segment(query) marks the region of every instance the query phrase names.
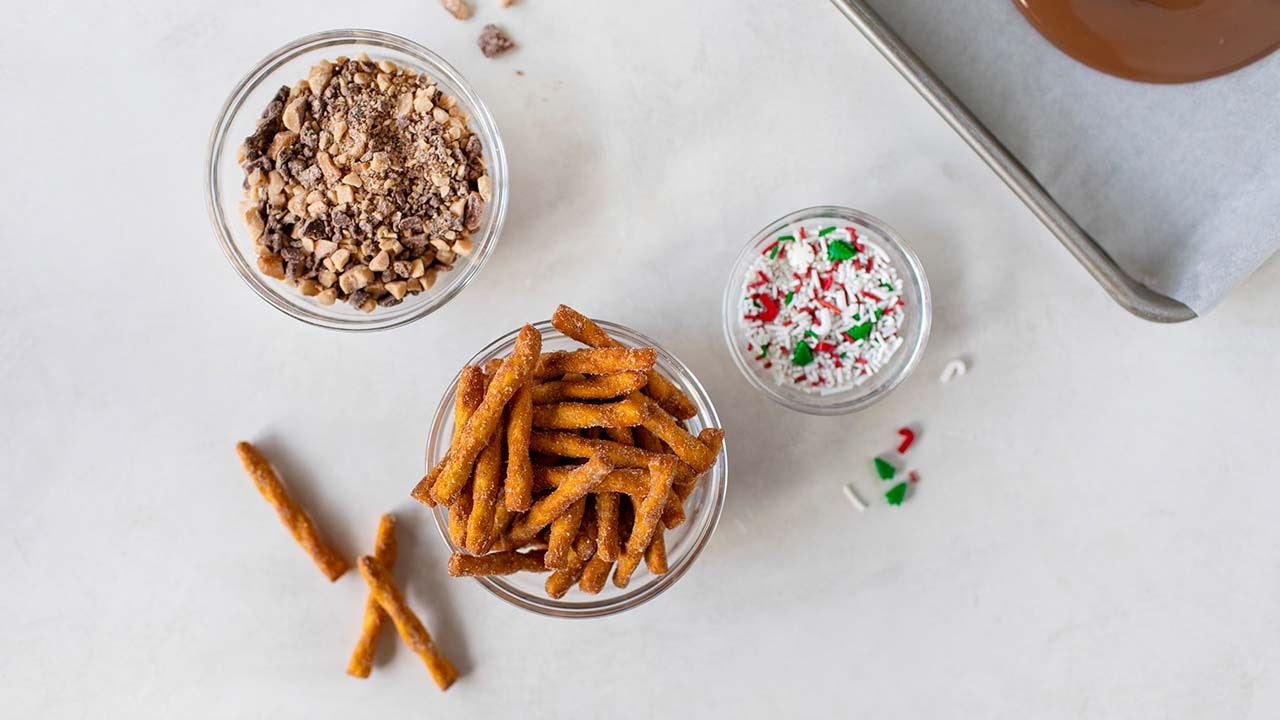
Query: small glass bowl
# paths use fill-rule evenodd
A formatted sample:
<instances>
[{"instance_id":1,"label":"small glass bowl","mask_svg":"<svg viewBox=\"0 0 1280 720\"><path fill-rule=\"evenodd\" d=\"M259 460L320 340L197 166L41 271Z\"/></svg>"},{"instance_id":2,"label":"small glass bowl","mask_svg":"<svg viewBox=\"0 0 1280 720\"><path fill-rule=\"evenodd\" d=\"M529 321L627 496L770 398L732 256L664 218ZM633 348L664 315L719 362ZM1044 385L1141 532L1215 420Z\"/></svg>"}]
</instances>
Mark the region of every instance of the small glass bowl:
<instances>
[{"instance_id":1,"label":"small glass bowl","mask_svg":"<svg viewBox=\"0 0 1280 720\"><path fill-rule=\"evenodd\" d=\"M541 615L565 618L589 618L615 614L638 606L670 588L691 566L709 540L720 518L727 488L728 469L727 443L712 468L705 473L685 503L687 521L665 534L669 572L660 576L651 575L642 562L626 589L619 589L609 580L598 595L585 594L575 586L562 599L549 598L544 591L547 573L518 573L513 575L474 578L488 591L510 604ZM656 368L686 394L697 408L698 414L686 421L688 431L695 434L707 427L722 427L709 396L686 366L647 337L620 325L603 321L595 321L617 341L629 347L653 347L657 352ZM453 432L454 418L453 409L458 380L456 375L439 403L429 436L425 469L430 469L446 455ZM499 338L475 355L467 364L481 366L493 358L508 356L513 349L518 329ZM583 347L545 322L533 325L543 335L543 352ZM440 534L450 552L461 551L449 540L447 508L437 506L433 511Z\"/></svg>"},{"instance_id":2,"label":"small glass bowl","mask_svg":"<svg viewBox=\"0 0 1280 720\"><path fill-rule=\"evenodd\" d=\"M852 209L836 206L816 206L791 213L768 225L750 241L735 260L724 295L722 312L724 336L735 364L750 383L772 400L790 409L815 415L841 415L862 410L880 401L905 380L918 364L929 336L932 312L929 287L920 261L893 230L877 218ZM827 394L808 393L797 387L777 384L746 349L748 341L740 317L740 300L746 274L755 261L773 242L777 234L790 225L823 218L838 219L857 228L860 235L879 246L891 260L902 281L906 317L899 331L905 342L880 371L862 385Z\"/></svg>"},{"instance_id":3,"label":"small glass bowl","mask_svg":"<svg viewBox=\"0 0 1280 720\"><path fill-rule=\"evenodd\" d=\"M443 59L415 42L390 34L371 30L342 29L305 36L278 49L261 61L237 84L223 107L211 135L206 162L206 189L209 214L225 256L244 281L265 301L293 318L316 326L345 331L381 330L401 326L434 312L460 293L475 276L497 245L508 203L508 176L505 152L492 116L468 83ZM239 146L255 130L257 119L281 86L292 86L308 76L309 68L320 60L340 56L355 57L363 51L376 61L385 59L432 77L442 91L455 96L467 115L469 128L480 138L492 192L478 229L471 235L475 248L471 255L458 258L451 270L439 273L434 287L416 295L407 296L401 304L366 313L343 302L326 307L284 282L265 276L257 268L255 246L237 210L243 196L244 173L237 161Z\"/></svg>"}]
</instances>

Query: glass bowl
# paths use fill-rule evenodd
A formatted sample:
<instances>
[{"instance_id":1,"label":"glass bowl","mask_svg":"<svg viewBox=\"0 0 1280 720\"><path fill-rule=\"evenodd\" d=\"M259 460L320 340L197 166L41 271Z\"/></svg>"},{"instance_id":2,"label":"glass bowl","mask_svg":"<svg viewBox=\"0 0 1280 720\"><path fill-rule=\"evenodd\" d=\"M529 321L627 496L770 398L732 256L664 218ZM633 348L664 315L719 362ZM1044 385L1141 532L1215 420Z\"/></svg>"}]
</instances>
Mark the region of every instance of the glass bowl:
<instances>
[{"instance_id":1,"label":"glass bowl","mask_svg":"<svg viewBox=\"0 0 1280 720\"><path fill-rule=\"evenodd\" d=\"M744 248L735 261L724 294L722 314L724 336L736 366L753 386L772 400L793 410L818 415L840 415L862 410L881 400L904 381L918 364L929 335L932 311L929 287L920 261L893 230L877 218L852 209L836 206L816 206L791 213L766 226ZM741 299L745 278L755 260L772 245L777 235L788 226L824 218L834 219L856 228L863 242L876 245L887 255L900 277L905 318L899 329L903 344L882 368L865 383L827 394L810 393L794 386L777 384L747 349L748 341L740 316Z\"/></svg>"},{"instance_id":2,"label":"glass bowl","mask_svg":"<svg viewBox=\"0 0 1280 720\"><path fill-rule=\"evenodd\" d=\"M672 586L687 572L710 538L720 518L726 494L728 469L727 443L712 468L706 472L686 501L686 522L665 534L669 572L660 576L651 575L642 561L626 590L615 587L610 579L598 595L588 595L575 586L561 599L550 598L543 592L548 573L520 573L512 575L474 578L488 591L510 604L541 615L565 618L588 618L614 614L639 606ZM686 394L697 408L697 414L685 422L693 435L707 427L722 427L709 396L687 367L652 340L628 328L612 323L596 320L619 343L631 347L653 347L658 353L656 368ZM429 435L426 458L426 469L433 467L447 452L453 431L454 417L453 409L458 380L456 375L439 403ZM507 356L513 349L518 329L499 338L471 358L467 364L482 366L490 359ZM543 351L581 348L580 344L557 331L548 321L533 325L543 336ZM447 509L440 505L432 510L441 536L451 553L457 550L449 538Z\"/></svg>"},{"instance_id":3,"label":"glass bowl","mask_svg":"<svg viewBox=\"0 0 1280 720\"><path fill-rule=\"evenodd\" d=\"M212 132L206 162L206 187L208 208L217 238L229 262L249 287L272 306L294 318L316 326L345 331L381 330L404 325L434 312L460 293L479 271L496 246L505 217L508 200L508 176L505 152L492 116L468 83L444 60L421 45L395 35L371 30L343 29L309 35L283 46L259 62L234 88L221 111ZM237 161L239 146L255 129L257 119L281 86L290 86L307 77L310 67L320 60L340 56L355 57L364 51L375 61L386 59L432 77L441 90L454 96L468 116L468 125L483 143L483 154L492 188L479 228L470 236L476 248L469 256L459 257L450 271L438 273L435 286L392 307L379 307L369 314L341 302L326 307L284 282L265 276L257 269L255 245L237 210L243 195L244 173Z\"/></svg>"}]
</instances>

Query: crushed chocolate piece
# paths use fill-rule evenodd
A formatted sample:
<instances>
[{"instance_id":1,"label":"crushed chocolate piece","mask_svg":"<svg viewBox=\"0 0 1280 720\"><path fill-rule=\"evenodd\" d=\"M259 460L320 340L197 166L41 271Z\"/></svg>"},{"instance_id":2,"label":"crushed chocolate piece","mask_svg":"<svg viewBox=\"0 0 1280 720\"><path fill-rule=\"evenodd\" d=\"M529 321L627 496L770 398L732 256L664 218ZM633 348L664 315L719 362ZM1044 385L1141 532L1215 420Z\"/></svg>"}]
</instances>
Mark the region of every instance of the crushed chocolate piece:
<instances>
[{"instance_id":1,"label":"crushed chocolate piece","mask_svg":"<svg viewBox=\"0 0 1280 720\"><path fill-rule=\"evenodd\" d=\"M483 29L477 41L479 47L485 57L492 58L508 51L515 47L514 43L496 24L486 24Z\"/></svg>"},{"instance_id":2,"label":"crushed chocolate piece","mask_svg":"<svg viewBox=\"0 0 1280 720\"><path fill-rule=\"evenodd\" d=\"M320 61L304 81L276 93L241 151L245 175L245 220L263 258L258 264L263 272L294 285L324 305L341 299L367 312L430 288L431 281L406 282L436 275L472 251L471 233L478 229L490 188L481 140L473 134L457 99L441 91L432 78L386 61L376 62L364 55L339 62Z\"/></svg>"}]
</instances>

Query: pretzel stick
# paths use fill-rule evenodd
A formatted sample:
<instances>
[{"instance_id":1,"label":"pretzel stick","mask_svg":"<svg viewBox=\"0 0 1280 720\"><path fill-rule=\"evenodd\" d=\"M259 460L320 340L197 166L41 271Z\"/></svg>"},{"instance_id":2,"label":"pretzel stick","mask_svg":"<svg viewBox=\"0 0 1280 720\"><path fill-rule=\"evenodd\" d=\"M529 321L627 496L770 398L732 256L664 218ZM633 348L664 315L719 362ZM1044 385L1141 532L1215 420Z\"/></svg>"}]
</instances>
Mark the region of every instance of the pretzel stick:
<instances>
[{"instance_id":1,"label":"pretzel stick","mask_svg":"<svg viewBox=\"0 0 1280 720\"><path fill-rule=\"evenodd\" d=\"M586 564L595 551L595 545L590 532L583 532L576 537L566 556L565 566L552 573L548 578L544 586L545 591L550 597L558 599L563 597L572 585L577 582L582 575Z\"/></svg>"},{"instance_id":2,"label":"pretzel stick","mask_svg":"<svg viewBox=\"0 0 1280 720\"><path fill-rule=\"evenodd\" d=\"M602 455L616 467L648 468L649 462L656 456L669 453L665 450L656 453L645 449L609 440L588 438L568 432L540 430L533 433L530 439L530 447L533 451L566 457L587 459L595 455ZM690 466L681 461L677 470L677 482L693 482L696 478L696 474ZM627 426L620 428L605 428L606 432L620 430L624 431L633 430Z\"/></svg>"},{"instance_id":3,"label":"pretzel stick","mask_svg":"<svg viewBox=\"0 0 1280 720\"><path fill-rule=\"evenodd\" d=\"M371 593L366 601L361 631L347 668L347 673L353 677L366 678L370 675L375 653L378 634L387 616ZM394 567L397 557L397 546L395 532L396 518L390 514L384 514L379 521L376 534L374 556L385 567L389 570Z\"/></svg>"},{"instance_id":4,"label":"pretzel stick","mask_svg":"<svg viewBox=\"0 0 1280 720\"><path fill-rule=\"evenodd\" d=\"M587 498L584 496L570 506L568 510L551 522L550 535L545 561L547 567L554 570L567 568L570 554L580 530L585 512Z\"/></svg>"},{"instance_id":5,"label":"pretzel stick","mask_svg":"<svg viewBox=\"0 0 1280 720\"><path fill-rule=\"evenodd\" d=\"M507 433L508 461L504 503L507 510L520 512L527 511L532 502L532 469L529 446L532 424L532 386L530 381L522 385L513 398L507 421Z\"/></svg>"},{"instance_id":6,"label":"pretzel stick","mask_svg":"<svg viewBox=\"0 0 1280 720\"><path fill-rule=\"evenodd\" d=\"M602 589L613 566L613 562L605 560L598 553L587 562L583 570L579 583L580 590L589 594L598 594Z\"/></svg>"},{"instance_id":7,"label":"pretzel stick","mask_svg":"<svg viewBox=\"0 0 1280 720\"><path fill-rule=\"evenodd\" d=\"M625 588L628 584L632 574L638 565L658 526L661 515L671 489L676 467L674 458L670 456L661 456L650 463L650 488L644 499L636 509L634 525L623 552L617 562L613 577L614 584L620 588Z\"/></svg>"},{"instance_id":8,"label":"pretzel stick","mask_svg":"<svg viewBox=\"0 0 1280 720\"><path fill-rule=\"evenodd\" d=\"M602 458L596 457L574 469L554 491L535 502L526 515L513 526L509 535L513 542L522 542L532 538L540 530L566 511L574 503L591 491L602 482L613 468Z\"/></svg>"},{"instance_id":9,"label":"pretzel stick","mask_svg":"<svg viewBox=\"0 0 1280 720\"><path fill-rule=\"evenodd\" d=\"M502 447L503 443L502 426L500 425L495 431L477 460L472 481L472 505L467 524L467 550L473 554L479 555L487 552L494 540L495 508L502 489L501 485Z\"/></svg>"},{"instance_id":10,"label":"pretzel stick","mask_svg":"<svg viewBox=\"0 0 1280 720\"><path fill-rule=\"evenodd\" d=\"M524 552L519 552L512 550L492 553L480 556L475 556L456 553L450 556L448 564L448 574L453 577L507 575L522 571L531 572L544 572L548 569L544 565L545 550L537 549Z\"/></svg>"},{"instance_id":11,"label":"pretzel stick","mask_svg":"<svg viewBox=\"0 0 1280 720\"><path fill-rule=\"evenodd\" d=\"M606 492L595 494L594 505L598 529L597 546L596 550L602 559L612 562L616 560L620 550L619 517L619 506L620 498L619 494Z\"/></svg>"},{"instance_id":12,"label":"pretzel stick","mask_svg":"<svg viewBox=\"0 0 1280 720\"><path fill-rule=\"evenodd\" d=\"M457 442L467 421L483 399L485 388L484 371L474 366L465 366L459 375L454 406L454 432L451 442L450 451ZM431 496L431 489L438 478L442 465L437 463L411 492L412 497L429 506L435 506L436 502Z\"/></svg>"},{"instance_id":13,"label":"pretzel stick","mask_svg":"<svg viewBox=\"0 0 1280 720\"><path fill-rule=\"evenodd\" d=\"M711 467L715 460L715 454L678 424L675 418L664 410L652 399L636 394L631 398L644 402L647 410L643 422L644 427L670 446L673 452L692 467L698 474Z\"/></svg>"},{"instance_id":14,"label":"pretzel stick","mask_svg":"<svg viewBox=\"0 0 1280 720\"><path fill-rule=\"evenodd\" d=\"M722 450L725 435L723 430L716 428L704 428L699 435L699 441L706 445L717 457ZM684 484L676 484L673 488L682 506L695 488L697 483Z\"/></svg>"},{"instance_id":15,"label":"pretzel stick","mask_svg":"<svg viewBox=\"0 0 1280 720\"><path fill-rule=\"evenodd\" d=\"M531 375L541 348L541 336L531 325L525 325L520 332L511 355L503 361L488 388L480 405L468 420L442 464L442 470L431 491L436 502L451 503L460 492L478 456L502 419L503 409L522 384L526 383Z\"/></svg>"},{"instance_id":16,"label":"pretzel stick","mask_svg":"<svg viewBox=\"0 0 1280 720\"><path fill-rule=\"evenodd\" d=\"M587 345L594 347L621 347L621 343L617 342L593 321L567 306L561 304L553 314L551 322L554 327L565 335ZM649 370L648 375L648 384L647 393L676 418L687 419L697 414L697 409L685 394L656 370Z\"/></svg>"},{"instance_id":17,"label":"pretzel stick","mask_svg":"<svg viewBox=\"0 0 1280 720\"><path fill-rule=\"evenodd\" d=\"M657 356L654 348L627 348L619 346L603 348L591 348L568 351L558 351L541 354L535 376L539 378L559 377L566 374L603 375L633 371L647 371L653 368Z\"/></svg>"},{"instance_id":18,"label":"pretzel stick","mask_svg":"<svg viewBox=\"0 0 1280 720\"><path fill-rule=\"evenodd\" d=\"M640 498L648 491L648 471L632 468L612 470L593 491L597 493L621 493ZM564 484L581 466L566 466L552 467L534 466L534 485L537 490L555 489Z\"/></svg>"},{"instance_id":19,"label":"pretzel stick","mask_svg":"<svg viewBox=\"0 0 1280 720\"><path fill-rule=\"evenodd\" d=\"M334 581L349 569L349 565L341 555L324 541L311 520L305 512L289 495L265 456L252 444L241 441L235 447L244 468L264 499L275 508L280 519L289 530L298 544L310 555L313 561L330 581Z\"/></svg>"},{"instance_id":20,"label":"pretzel stick","mask_svg":"<svg viewBox=\"0 0 1280 720\"><path fill-rule=\"evenodd\" d=\"M650 573L654 575L667 574L668 568L665 541L665 531L660 524L655 530L653 537L645 553L646 564Z\"/></svg>"},{"instance_id":21,"label":"pretzel stick","mask_svg":"<svg viewBox=\"0 0 1280 720\"><path fill-rule=\"evenodd\" d=\"M394 623L405 644L422 658L440 690L447 690L457 678L458 674L455 668L439 650L424 625L408 606L401 591L395 583L389 571L376 558L365 556L359 559L359 568L376 600Z\"/></svg>"},{"instance_id":22,"label":"pretzel stick","mask_svg":"<svg viewBox=\"0 0 1280 720\"><path fill-rule=\"evenodd\" d=\"M583 429L597 427L610 427L633 426L646 422L647 410L639 395L634 394L631 398L620 402L600 404L572 403L568 402L534 407L532 421L533 427L543 429Z\"/></svg>"},{"instance_id":23,"label":"pretzel stick","mask_svg":"<svg viewBox=\"0 0 1280 720\"><path fill-rule=\"evenodd\" d=\"M597 400L622 397L645 386L648 376L642 371L630 371L605 375L598 375L587 377L581 380L560 380L541 383L533 387L532 400L535 405L547 404L569 400Z\"/></svg>"}]
</instances>

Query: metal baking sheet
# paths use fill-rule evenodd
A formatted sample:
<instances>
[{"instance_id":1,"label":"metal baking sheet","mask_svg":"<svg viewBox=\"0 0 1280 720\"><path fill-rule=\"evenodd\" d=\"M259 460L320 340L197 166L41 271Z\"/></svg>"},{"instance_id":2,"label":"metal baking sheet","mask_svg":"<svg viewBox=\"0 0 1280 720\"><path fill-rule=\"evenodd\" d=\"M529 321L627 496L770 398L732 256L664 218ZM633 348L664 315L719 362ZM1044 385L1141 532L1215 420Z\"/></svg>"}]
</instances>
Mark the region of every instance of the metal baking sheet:
<instances>
[{"instance_id":1,"label":"metal baking sheet","mask_svg":"<svg viewBox=\"0 0 1280 720\"><path fill-rule=\"evenodd\" d=\"M841 13L861 32L1041 220L1079 262L1120 305L1138 317L1155 322L1172 323L1195 319L1196 313L1180 302L1153 290L1131 277L1115 261L1047 191L1023 165L938 77L865 0L831 0Z\"/></svg>"}]
</instances>

